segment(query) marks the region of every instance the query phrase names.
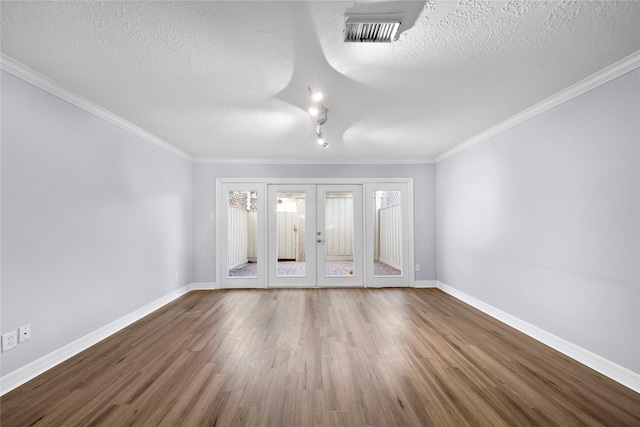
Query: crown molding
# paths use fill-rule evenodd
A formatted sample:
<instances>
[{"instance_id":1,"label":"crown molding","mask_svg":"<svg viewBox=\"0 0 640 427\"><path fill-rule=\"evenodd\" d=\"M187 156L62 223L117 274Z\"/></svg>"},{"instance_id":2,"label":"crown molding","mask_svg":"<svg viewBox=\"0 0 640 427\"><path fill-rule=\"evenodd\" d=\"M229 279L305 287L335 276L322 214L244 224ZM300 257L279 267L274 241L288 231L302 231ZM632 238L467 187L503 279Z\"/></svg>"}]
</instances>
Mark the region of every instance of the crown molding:
<instances>
[{"instance_id":1,"label":"crown molding","mask_svg":"<svg viewBox=\"0 0 640 427\"><path fill-rule=\"evenodd\" d=\"M280 159L276 158L211 158L195 157L191 162L199 164L361 164L365 165L369 164L373 165L406 164L431 164L435 163L435 159L411 159L399 160L377 159L326 159L290 158L284 158Z\"/></svg>"},{"instance_id":2,"label":"crown molding","mask_svg":"<svg viewBox=\"0 0 640 427\"><path fill-rule=\"evenodd\" d=\"M605 83L630 71L640 66L640 51L637 51L632 54L592 75L519 113L435 157L436 163L463 151L527 120L576 97Z\"/></svg>"},{"instance_id":3,"label":"crown molding","mask_svg":"<svg viewBox=\"0 0 640 427\"><path fill-rule=\"evenodd\" d=\"M0 52L0 69L5 71L82 109L124 130L149 142L187 161L193 161L192 157L186 153L152 134L131 123L102 107L82 97L65 87L44 76L21 63Z\"/></svg>"}]
</instances>

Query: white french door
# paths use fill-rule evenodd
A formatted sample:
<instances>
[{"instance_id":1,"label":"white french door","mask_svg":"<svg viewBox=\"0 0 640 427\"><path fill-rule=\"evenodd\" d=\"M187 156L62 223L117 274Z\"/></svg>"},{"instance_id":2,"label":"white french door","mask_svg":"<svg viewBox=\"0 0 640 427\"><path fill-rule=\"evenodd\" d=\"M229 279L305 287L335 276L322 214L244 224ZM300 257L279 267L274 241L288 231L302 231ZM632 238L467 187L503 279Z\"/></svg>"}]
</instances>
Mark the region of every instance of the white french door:
<instances>
[{"instance_id":1,"label":"white french door","mask_svg":"<svg viewBox=\"0 0 640 427\"><path fill-rule=\"evenodd\" d=\"M316 276L317 286L331 287L364 286L363 261L363 237L362 186L358 185L316 185L317 215L316 223L317 263Z\"/></svg>"},{"instance_id":2,"label":"white french door","mask_svg":"<svg viewBox=\"0 0 640 427\"><path fill-rule=\"evenodd\" d=\"M316 245L315 232L316 214L315 185L268 185L268 286L289 287L316 286Z\"/></svg>"},{"instance_id":3,"label":"white french door","mask_svg":"<svg viewBox=\"0 0 640 427\"><path fill-rule=\"evenodd\" d=\"M222 183L219 188L218 209L217 217L221 220L217 228L221 242L225 242L219 253L220 264L216 267L222 270L220 284L222 288L255 288L264 287L265 283L265 238L264 240L266 186L262 183Z\"/></svg>"},{"instance_id":4,"label":"white french door","mask_svg":"<svg viewBox=\"0 0 640 427\"><path fill-rule=\"evenodd\" d=\"M216 227L216 280L220 288L310 287L353 287L414 286L413 223L413 184L411 179L354 179L345 181L330 178L317 181L309 179L239 180L217 178Z\"/></svg>"},{"instance_id":5,"label":"white french door","mask_svg":"<svg viewBox=\"0 0 640 427\"><path fill-rule=\"evenodd\" d=\"M268 286L279 287L291 286L296 287L355 287L364 285L363 260L363 236L362 185L268 185L268 256Z\"/></svg>"},{"instance_id":6,"label":"white french door","mask_svg":"<svg viewBox=\"0 0 640 427\"><path fill-rule=\"evenodd\" d=\"M367 287L410 286L413 281L413 271L411 267L413 258L411 237L413 233L411 213L413 209L411 203L412 195L406 182L383 183L365 183L366 235L365 267Z\"/></svg>"}]
</instances>

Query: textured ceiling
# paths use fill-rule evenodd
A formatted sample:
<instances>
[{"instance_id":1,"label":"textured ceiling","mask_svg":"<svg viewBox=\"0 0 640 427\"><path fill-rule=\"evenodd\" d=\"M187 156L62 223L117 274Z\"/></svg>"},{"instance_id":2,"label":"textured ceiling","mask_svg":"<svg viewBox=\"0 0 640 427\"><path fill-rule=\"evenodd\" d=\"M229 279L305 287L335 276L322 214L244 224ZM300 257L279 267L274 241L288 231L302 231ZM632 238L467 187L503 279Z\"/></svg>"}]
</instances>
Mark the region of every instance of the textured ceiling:
<instances>
[{"instance_id":1,"label":"textured ceiling","mask_svg":"<svg viewBox=\"0 0 640 427\"><path fill-rule=\"evenodd\" d=\"M2 53L196 158L235 159L241 158L336 161L429 160L438 155L640 49L640 1L555 1L527 0L500 2L474 0L427 2L142 2L1 2ZM341 41L344 15L348 13L400 12L407 15L398 41L391 44L346 44ZM330 118L322 130L332 147L324 149L315 144L313 120L307 115L308 86L323 91Z\"/></svg>"}]
</instances>

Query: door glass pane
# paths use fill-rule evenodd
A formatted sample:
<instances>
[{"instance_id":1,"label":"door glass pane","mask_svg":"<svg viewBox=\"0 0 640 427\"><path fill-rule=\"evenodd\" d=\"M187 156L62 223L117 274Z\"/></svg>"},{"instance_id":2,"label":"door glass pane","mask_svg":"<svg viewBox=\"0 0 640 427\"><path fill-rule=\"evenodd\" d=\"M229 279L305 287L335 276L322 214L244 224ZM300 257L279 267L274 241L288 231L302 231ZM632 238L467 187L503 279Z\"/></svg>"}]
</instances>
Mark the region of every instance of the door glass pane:
<instances>
[{"instance_id":1,"label":"door glass pane","mask_svg":"<svg viewBox=\"0 0 640 427\"><path fill-rule=\"evenodd\" d=\"M402 203L400 191L374 191L374 199L375 197L374 209L374 276L398 276L402 275L403 256L402 249Z\"/></svg>"},{"instance_id":2,"label":"door glass pane","mask_svg":"<svg viewBox=\"0 0 640 427\"><path fill-rule=\"evenodd\" d=\"M277 218L276 223L276 240L277 262L276 275L280 277L283 276L305 276L305 192L278 192L276 203Z\"/></svg>"},{"instance_id":3,"label":"door glass pane","mask_svg":"<svg viewBox=\"0 0 640 427\"><path fill-rule=\"evenodd\" d=\"M228 226L228 264L227 266L228 277L257 277L257 207L258 197L257 192L243 191L228 191Z\"/></svg>"},{"instance_id":4,"label":"door glass pane","mask_svg":"<svg viewBox=\"0 0 640 427\"><path fill-rule=\"evenodd\" d=\"M353 191L337 191L335 192L326 192L325 199L325 231L324 235L325 257L325 276L354 276L354 226Z\"/></svg>"}]
</instances>

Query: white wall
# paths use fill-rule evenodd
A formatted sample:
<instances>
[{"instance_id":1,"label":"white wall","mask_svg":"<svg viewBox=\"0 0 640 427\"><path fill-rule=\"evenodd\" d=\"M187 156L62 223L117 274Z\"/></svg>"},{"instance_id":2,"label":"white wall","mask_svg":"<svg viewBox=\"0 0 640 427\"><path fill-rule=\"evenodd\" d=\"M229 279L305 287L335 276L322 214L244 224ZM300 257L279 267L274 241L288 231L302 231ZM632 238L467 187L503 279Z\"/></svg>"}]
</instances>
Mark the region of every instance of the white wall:
<instances>
[{"instance_id":1,"label":"white wall","mask_svg":"<svg viewBox=\"0 0 640 427\"><path fill-rule=\"evenodd\" d=\"M436 174L438 280L467 294L633 371L640 373L640 100L640 70L637 69L548 111L438 164Z\"/></svg>"},{"instance_id":2,"label":"white wall","mask_svg":"<svg viewBox=\"0 0 640 427\"><path fill-rule=\"evenodd\" d=\"M415 240L415 262L420 264L422 270L416 273L415 280L436 280L435 233L435 165L430 164L400 165L347 165L281 164L193 164L193 191L194 203L193 218L194 232L193 269L195 282L215 282L215 221L209 218L210 213L215 211L216 196L215 191L215 178L378 178L410 177L414 179L414 201L415 235L420 237Z\"/></svg>"},{"instance_id":3,"label":"white wall","mask_svg":"<svg viewBox=\"0 0 640 427\"><path fill-rule=\"evenodd\" d=\"M170 293L191 282L192 216L192 165L187 162L7 73L2 72L2 134L1 185L2 195L1 325L3 334L26 324L32 325L32 339L2 354L1 376L5 375L106 325ZM174 280L174 271L179 271L179 280Z\"/></svg>"}]
</instances>

